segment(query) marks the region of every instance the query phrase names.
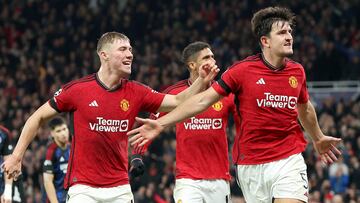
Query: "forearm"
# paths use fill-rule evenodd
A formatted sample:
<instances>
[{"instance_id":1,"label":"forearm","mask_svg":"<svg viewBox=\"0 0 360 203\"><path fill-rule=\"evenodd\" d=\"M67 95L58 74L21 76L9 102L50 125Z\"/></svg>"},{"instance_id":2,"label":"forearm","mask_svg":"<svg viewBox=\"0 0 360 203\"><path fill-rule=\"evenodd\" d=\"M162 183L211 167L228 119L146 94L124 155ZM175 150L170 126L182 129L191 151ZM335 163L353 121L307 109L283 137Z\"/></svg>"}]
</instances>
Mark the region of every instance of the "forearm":
<instances>
[{"instance_id":1,"label":"forearm","mask_svg":"<svg viewBox=\"0 0 360 203\"><path fill-rule=\"evenodd\" d=\"M302 125L305 130L311 137L313 141L317 141L318 140L323 136L324 136L319 126L315 110L312 104L310 102L307 104L302 104L305 105L301 108L299 108L299 119Z\"/></svg>"},{"instance_id":2,"label":"forearm","mask_svg":"<svg viewBox=\"0 0 360 203\"><path fill-rule=\"evenodd\" d=\"M189 118L202 112L205 110L212 104L220 99L220 95L216 94L214 89L210 88L208 90L199 94L193 96L188 99L172 111L167 114L166 115L159 118L158 121L161 125L161 126L166 127L181 121L187 118Z\"/></svg>"},{"instance_id":3,"label":"forearm","mask_svg":"<svg viewBox=\"0 0 360 203\"><path fill-rule=\"evenodd\" d=\"M47 196L51 203L58 203L58 201L56 195L56 191L53 183L49 181L44 181L44 185L46 192Z\"/></svg>"},{"instance_id":4,"label":"forearm","mask_svg":"<svg viewBox=\"0 0 360 203\"><path fill-rule=\"evenodd\" d=\"M38 128L41 126L42 122L39 118L36 117L36 115L33 115L27 120L21 133L20 137L16 146L12 154L17 158L21 159L23 157L26 150L31 141L33 140L36 135Z\"/></svg>"},{"instance_id":5,"label":"forearm","mask_svg":"<svg viewBox=\"0 0 360 203\"><path fill-rule=\"evenodd\" d=\"M8 177L9 176L5 175L4 178L5 185L3 194L5 199L9 199L8 200L12 198L11 195L12 197L12 187L13 179ZM7 154L5 157L4 155L4 160L7 160L9 156Z\"/></svg>"},{"instance_id":6,"label":"forearm","mask_svg":"<svg viewBox=\"0 0 360 203\"><path fill-rule=\"evenodd\" d=\"M190 85L190 87L180 93L175 96L176 100L176 106L180 105L183 102L187 99L196 94L200 93L200 92L205 90L209 85L203 78L199 77Z\"/></svg>"},{"instance_id":7,"label":"forearm","mask_svg":"<svg viewBox=\"0 0 360 203\"><path fill-rule=\"evenodd\" d=\"M47 103L45 103L37 110L32 114L26 122L22 131L20 137L16 146L12 154L19 160L21 160L27 148L30 143L34 138L36 135L37 131L48 119L57 114L57 112Z\"/></svg>"}]
</instances>

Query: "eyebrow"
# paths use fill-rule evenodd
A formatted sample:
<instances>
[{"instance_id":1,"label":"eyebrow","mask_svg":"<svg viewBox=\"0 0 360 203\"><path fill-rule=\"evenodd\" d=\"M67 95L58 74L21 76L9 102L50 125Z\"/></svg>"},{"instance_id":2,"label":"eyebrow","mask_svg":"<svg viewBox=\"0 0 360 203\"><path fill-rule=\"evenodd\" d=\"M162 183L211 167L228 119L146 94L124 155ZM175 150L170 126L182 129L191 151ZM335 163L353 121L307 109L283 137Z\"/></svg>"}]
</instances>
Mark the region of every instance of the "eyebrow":
<instances>
[{"instance_id":1,"label":"eyebrow","mask_svg":"<svg viewBox=\"0 0 360 203\"><path fill-rule=\"evenodd\" d=\"M214 54L207 54L209 55L204 55L206 56L202 57L203 59L207 58L214 57Z\"/></svg>"}]
</instances>

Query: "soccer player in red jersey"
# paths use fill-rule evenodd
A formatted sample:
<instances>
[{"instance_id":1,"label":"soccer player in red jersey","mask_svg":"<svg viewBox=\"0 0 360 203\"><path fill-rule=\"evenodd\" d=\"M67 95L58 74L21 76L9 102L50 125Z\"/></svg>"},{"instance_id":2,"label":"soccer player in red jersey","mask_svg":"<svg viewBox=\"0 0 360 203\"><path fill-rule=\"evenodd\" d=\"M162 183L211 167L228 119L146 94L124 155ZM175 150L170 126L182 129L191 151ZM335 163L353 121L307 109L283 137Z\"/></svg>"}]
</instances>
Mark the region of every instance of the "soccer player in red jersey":
<instances>
[{"instance_id":1,"label":"soccer player in red jersey","mask_svg":"<svg viewBox=\"0 0 360 203\"><path fill-rule=\"evenodd\" d=\"M184 202L200 203L204 202L211 203L225 203L230 201L230 188L229 184L230 176L229 171L228 148L226 130L229 114L236 114L236 107L234 103L234 95L232 94L218 101L213 104L203 112L197 115L176 124L176 182L174 190L174 196L175 202ZM167 88L164 93L176 95L190 87L193 82L198 78L198 70L202 63L215 62L214 55L211 50L210 45L204 42L195 42L188 45L183 51L182 56L182 60L188 69L190 73L189 79L181 81ZM161 113L160 117L165 114Z\"/></svg>"},{"instance_id":2,"label":"soccer player in red jersey","mask_svg":"<svg viewBox=\"0 0 360 203\"><path fill-rule=\"evenodd\" d=\"M69 189L67 202L73 203L84 202L134 202L128 178L128 138L126 134L133 126L137 114L142 111L153 112L159 112L168 111L174 108L188 97L205 89L218 72L217 66L213 63L202 64L199 70L200 76L189 89L175 96L158 93L150 88L139 83L125 79L130 75L133 56L130 41L125 35L115 32L104 33L98 42L97 53L100 58L101 66L98 72L64 85L53 97L32 114L26 122L14 151L4 163L3 167L7 176L16 178L19 174L22 159L28 145L34 138L39 127L50 118L61 112L70 112L70 129L73 136L70 156L64 186Z\"/></svg>"},{"instance_id":3,"label":"soccer player in red jersey","mask_svg":"<svg viewBox=\"0 0 360 203\"><path fill-rule=\"evenodd\" d=\"M301 122L302 126L312 139L313 144L324 163L332 163L342 153L335 147L341 140L323 134L318 124L315 110L310 101L306 86L306 78L302 65L287 58L293 54L292 26L295 16L288 8L269 7L256 12L252 19L252 30L262 48L262 53L247 58L232 65L212 87L201 93L190 98L171 112L157 120L143 119L138 118L144 125L129 132L128 135L134 135L129 141L133 144L139 143L142 145L159 134L162 129L169 125L190 117L204 111L215 102L232 92L239 101L238 109L241 117L240 129L235 139L233 154L233 158L237 167L238 182L247 202L255 202L296 203L308 201L308 187L306 165L301 154L307 145L297 118Z\"/></svg>"}]
</instances>

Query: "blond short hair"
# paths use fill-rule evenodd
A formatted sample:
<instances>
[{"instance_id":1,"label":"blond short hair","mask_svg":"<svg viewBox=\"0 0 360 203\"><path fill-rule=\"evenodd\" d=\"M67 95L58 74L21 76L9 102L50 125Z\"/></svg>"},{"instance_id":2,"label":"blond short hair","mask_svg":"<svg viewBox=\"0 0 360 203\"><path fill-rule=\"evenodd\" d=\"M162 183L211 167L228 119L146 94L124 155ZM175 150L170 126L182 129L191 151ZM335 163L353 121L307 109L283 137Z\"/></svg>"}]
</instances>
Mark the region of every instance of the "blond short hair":
<instances>
[{"instance_id":1,"label":"blond short hair","mask_svg":"<svg viewBox=\"0 0 360 203\"><path fill-rule=\"evenodd\" d=\"M121 40L130 41L128 37L125 35L121 33L115 32L107 32L102 35L98 41L97 46L97 52L99 53L103 49L105 45L114 43L115 40Z\"/></svg>"}]
</instances>

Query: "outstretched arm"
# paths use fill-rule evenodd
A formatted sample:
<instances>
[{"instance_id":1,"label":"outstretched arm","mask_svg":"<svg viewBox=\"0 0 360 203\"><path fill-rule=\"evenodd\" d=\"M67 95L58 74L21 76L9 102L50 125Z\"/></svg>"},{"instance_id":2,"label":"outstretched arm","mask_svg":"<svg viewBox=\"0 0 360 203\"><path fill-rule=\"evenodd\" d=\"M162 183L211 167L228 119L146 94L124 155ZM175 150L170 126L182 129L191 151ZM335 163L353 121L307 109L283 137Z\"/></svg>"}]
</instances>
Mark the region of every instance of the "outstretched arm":
<instances>
[{"instance_id":1,"label":"outstretched arm","mask_svg":"<svg viewBox=\"0 0 360 203\"><path fill-rule=\"evenodd\" d=\"M197 114L206 110L210 106L214 103L223 97L215 91L211 86L210 88L205 91L191 97L181 104L171 112L163 116L157 120L146 119L136 118L138 122L144 123L141 127L132 130L127 133L127 135L132 136L129 140L132 146L138 143L141 146L145 144L159 135L162 130L168 126L176 123L193 116Z\"/></svg>"},{"instance_id":2,"label":"outstretched arm","mask_svg":"<svg viewBox=\"0 0 360 203\"><path fill-rule=\"evenodd\" d=\"M30 143L36 135L37 131L43 123L47 121L50 118L58 113L50 106L48 102L47 102L44 104L32 114L26 122L22 131L20 137L16 146L13 152L8 159L4 161L2 167L4 171L8 177L16 179L20 174L21 170L21 165L22 159L27 148Z\"/></svg>"},{"instance_id":3,"label":"outstretched arm","mask_svg":"<svg viewBox=\"0 0 360 203\"><path fill-rule=\"evenodd\" d=\"M306 132L308 132L312 139L314 146L316 150L320 155L322 160L325 164L328 163L332 163L337 160L337 156L341 155L341 152L335 147L341 140L341 139L323 135L318 123L316 113L314 108L310 101L306 102L308 103L302 104L298 104L299 119Z\"/></svg>"},{"instance_id":4,"label":"outstretched arm","mask_svg":"<svg viewBox=\"0 0 360 203\"><path fill-rule=\"evenodd\" d=\"M190 87L180 93L176 95L173 95L167 94L164 98L162 103L157 111L158 112L168 112L172 110L187 99L188 98L208 88L211 82L215 77L219 71L218 66L214 63L210 63L212 64L205 63L200 66L199 71L199 76Z\"/></svg>"}]
</instances>

